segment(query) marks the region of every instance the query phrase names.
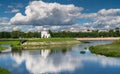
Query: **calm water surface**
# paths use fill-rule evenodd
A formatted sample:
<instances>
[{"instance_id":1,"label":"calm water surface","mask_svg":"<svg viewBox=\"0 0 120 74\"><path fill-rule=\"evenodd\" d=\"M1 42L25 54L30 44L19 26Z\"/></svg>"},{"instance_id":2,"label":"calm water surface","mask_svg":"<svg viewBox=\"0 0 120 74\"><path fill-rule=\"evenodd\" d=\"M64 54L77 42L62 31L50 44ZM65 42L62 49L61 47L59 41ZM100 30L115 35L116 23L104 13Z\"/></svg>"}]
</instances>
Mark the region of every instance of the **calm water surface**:
<instances>
[{"instance_id":1,"label":"calm water surface","mask_svg":"<svg viewBox=\"0 0 120 74\"><path fill-rule=\"evenodd\" d=\"M99 55L92 54L89 50L88 47L94 45L103 44L107 44L112 42L114 41L91 41L91 43L87 44L79 44L72 47L67 48L65 49L61 49L59 48L55 50L49 51L51 50L25 50L21 52L8 53L0 54L0 66L7 69L13 73L14 74L120 74L120 58L112 58ZM87 52L84 54L82 54L79 52L83 50Z\"/></svg>"}]
</instances>

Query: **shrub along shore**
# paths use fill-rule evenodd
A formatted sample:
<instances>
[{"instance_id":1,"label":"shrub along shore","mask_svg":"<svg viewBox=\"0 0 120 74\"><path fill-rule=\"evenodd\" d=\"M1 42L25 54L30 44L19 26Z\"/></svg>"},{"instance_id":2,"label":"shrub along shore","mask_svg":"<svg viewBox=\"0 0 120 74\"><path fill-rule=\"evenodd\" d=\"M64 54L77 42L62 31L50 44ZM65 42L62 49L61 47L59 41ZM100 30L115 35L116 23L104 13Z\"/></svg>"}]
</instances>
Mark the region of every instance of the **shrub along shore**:
<instances>
[{"instance_id":1,"label":"shrub along shore","mask_svg":"<svg viewBox=\"0 0 120 74\"><path fill-rule=\"evenodd\" d=\"M11 74L9 71L0 67L0 74Z\"/></svg>"},{"instance_id":2,"label":"shrub along shore","mask_svg":"<svg viewBox=\"0 0 120 74\"><path fill-rule=\"evenodd\" d=\"M0 51L3 50L8 49L6 47L0 46Z\"/></svg>"},{"instance_id":3,"label":"shrub along shore","mask_svg":"<svg viewBox=\"0 0 120 74\"><path fill-rule=\"evenodd\" d=\"M92 46L89 48L92 53L103 55L110 57L120 57L120 40L118 40L110 44L101 45L93 46Z\"/></svg>"}]
</instances>

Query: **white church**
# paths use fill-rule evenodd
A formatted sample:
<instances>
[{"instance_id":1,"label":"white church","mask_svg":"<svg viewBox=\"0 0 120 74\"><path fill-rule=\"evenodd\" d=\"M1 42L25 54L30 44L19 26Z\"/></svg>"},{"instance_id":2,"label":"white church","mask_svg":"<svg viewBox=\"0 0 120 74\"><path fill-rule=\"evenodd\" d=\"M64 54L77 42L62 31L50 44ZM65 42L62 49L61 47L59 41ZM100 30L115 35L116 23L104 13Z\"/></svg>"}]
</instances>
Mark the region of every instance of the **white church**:
<instances>
[{"instance_id":1,"label":"white church","mask_svg":"<svg viewBox=\"0 0 120 74\"><path fill-rule=\"evenodd\" d=\"M51 37L49 32L47 32L49 31L44 28L41 32L41 38L50 38Z\"/></svg>"}]
</instances>

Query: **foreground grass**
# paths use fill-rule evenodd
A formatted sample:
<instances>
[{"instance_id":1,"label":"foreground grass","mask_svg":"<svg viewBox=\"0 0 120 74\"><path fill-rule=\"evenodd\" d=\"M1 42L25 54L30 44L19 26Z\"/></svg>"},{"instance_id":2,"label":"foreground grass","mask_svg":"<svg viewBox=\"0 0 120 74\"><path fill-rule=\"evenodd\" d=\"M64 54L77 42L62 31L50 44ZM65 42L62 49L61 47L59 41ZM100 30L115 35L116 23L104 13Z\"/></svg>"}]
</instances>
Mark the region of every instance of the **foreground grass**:
<instances>
[{"instance_id":1,"label":"foreground grass","mask_svg":"<svg viewBox=\"0 0 120 74\"><path fill-rule=\"evenodd\" d=\"M11 74L9 71L0 67L0 74Z\"/></svg>"},{"instance_id":2,"label":"foreground grass","mask_svg":"<svg viewBox=\"0 0 120 74\"><path fill-rule=\"evenodd\" d=\"M100 45L96 46L92 46L89 48L92 53L103 55L110 57L120 57L120 40L116 41L111 44Z\"/></svg>"}]
</instances>

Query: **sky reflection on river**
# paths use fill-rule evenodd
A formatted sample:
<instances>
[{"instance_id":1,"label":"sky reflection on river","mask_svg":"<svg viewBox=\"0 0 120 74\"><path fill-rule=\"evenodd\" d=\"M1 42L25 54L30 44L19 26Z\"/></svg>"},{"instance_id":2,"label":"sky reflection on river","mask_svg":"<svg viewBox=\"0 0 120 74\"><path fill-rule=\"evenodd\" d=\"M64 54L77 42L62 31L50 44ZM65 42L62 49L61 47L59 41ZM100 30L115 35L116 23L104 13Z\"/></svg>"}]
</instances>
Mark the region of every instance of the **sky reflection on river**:
<instances>
[{"instance_id":1,"label":"sky reflection on river","mask_svg":"<svg viewBox=\"0 0 120 74\"><path fill-rule=\"evenodd\" d=\"M54 51L46 50L25 50L20 53L14 53L7 55L1 55L0 58L0 66L2 66L8 69L14 73L15 74L22 74L20 73L29 74L29 73L36 74L47 73L54 74L52 73L59 74L81 74L79 73L86 74L104 74L108 73L109 74L114 74L112 73L118 74L120 73L119 68L120 70L120 59L118 58L112 58L98 55L92 54L91 54L89 50L85 50L87 52L84 54L80 54L80 51L85 49L84 48L88 46L88 47L92 44L94 44L94 42L90 44L77 45L71 48L67 48L65 52L65 49L64 52L59 50L52 50ZM10 61L9 62L9 63L6 62Z\"/></svg>"}]
</instances>

